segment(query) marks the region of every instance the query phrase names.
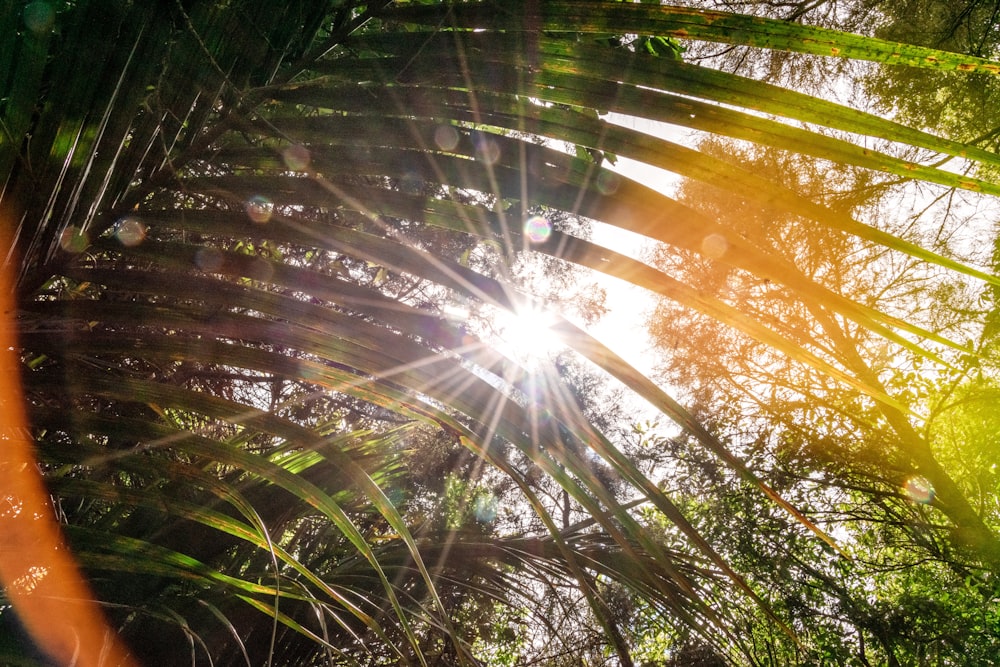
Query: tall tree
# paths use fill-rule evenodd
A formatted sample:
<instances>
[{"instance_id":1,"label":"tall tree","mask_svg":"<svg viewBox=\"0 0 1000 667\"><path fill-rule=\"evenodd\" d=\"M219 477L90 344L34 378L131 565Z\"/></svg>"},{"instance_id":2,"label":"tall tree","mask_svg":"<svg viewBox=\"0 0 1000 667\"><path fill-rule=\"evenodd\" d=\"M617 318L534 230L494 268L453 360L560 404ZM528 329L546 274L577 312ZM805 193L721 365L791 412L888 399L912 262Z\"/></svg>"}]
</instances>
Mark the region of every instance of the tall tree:
<instances>
[{"instance_id":1,"label":"tall tree","mask_svg":"<svg viewBox=\"0 0 1000 667\"><path fill-rule=\"evenodd\" d=\"M791 339L856 380L867 378L885 392L878 401L773 348L763 340L664 298L650 319L650 330L664 352L664 370L672 382L683 388L762 477L845 539L853 564L833 566L826 555L796 541L797 535L783 520L744 495L745 488L710 462L683 455L685 443L674 444L674 456L686 474L706 479L713 492L692 484L691 503L708 518L731 517L719 524L713 540L732 559L760 566L765 586L815 634L817 646L846 657L854 651L882 663L903 664L919 658L907 646L941 655L990 655L998 638L988 627L990 590L998 555L989 537L998 527L992 469L979 452L989 440L949 431L959 413L989 399L996 367L981 337L972 356L957 357L941 350L950 363L931 361L793 299L784 287L721 264L711 253L734 236L768 247L832 290L939 333L982 336L990 311L976 285L966 284L798 219L780 216L698 182L686 181L678 198L722 222L727 236L707 239L701 256L660 246L652 260L666 273L683 280L705 295ZM755 170L840 210L868 210L867 216L918 238L932 238L924 224L906 215L892 183L873 182L867 173L830 168L776 150L741 147L730 141L705 140L702 150L755 166ZM910 593L927 589L929 581L948 582L943 600ZM977 620L944 630L941 615ZM867 597L851 581L873 581ZM823 615L830 606L838 611L826 628ZM856 641L838 623L855 624ZM786 650L788 664L796 664L802 656ZM938 227L933 233L941 243L947 234ZM963 609L948 611L948 600Z\"/></svg>"}]
</instances>

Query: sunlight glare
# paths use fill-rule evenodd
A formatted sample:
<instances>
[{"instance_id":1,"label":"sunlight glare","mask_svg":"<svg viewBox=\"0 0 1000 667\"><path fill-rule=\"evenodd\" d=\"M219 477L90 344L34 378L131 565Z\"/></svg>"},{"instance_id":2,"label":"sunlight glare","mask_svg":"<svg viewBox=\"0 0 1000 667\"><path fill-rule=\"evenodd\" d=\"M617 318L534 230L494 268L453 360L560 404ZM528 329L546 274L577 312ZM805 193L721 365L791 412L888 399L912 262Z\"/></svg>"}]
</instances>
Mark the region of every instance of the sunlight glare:
<instances>
[{"instance_id":1,"label":"sunlight glare","mask_svg":"<svg viewBox=\"0 0 1000 667\"><path fill-rule=\"evenodd\" d=\"M460 323L468 321L471 313L467 307L460 305L446 305L442 308L444 317L453 322Z\"/></svg>"},{"instance_id":2,"label":"sunlight glare","mask_svg":"<svg viewBox=\"0 0 1000 667\"><path fill-rule=\"evenodd\" d=\"M555 322L555 317L551 312L535 307L526 307L515 312L503 310L498 312L497 323L503 352L526 367L531 368L547 357L561 344L558 336L551 328Z\"/></svg>"}]
</instances>

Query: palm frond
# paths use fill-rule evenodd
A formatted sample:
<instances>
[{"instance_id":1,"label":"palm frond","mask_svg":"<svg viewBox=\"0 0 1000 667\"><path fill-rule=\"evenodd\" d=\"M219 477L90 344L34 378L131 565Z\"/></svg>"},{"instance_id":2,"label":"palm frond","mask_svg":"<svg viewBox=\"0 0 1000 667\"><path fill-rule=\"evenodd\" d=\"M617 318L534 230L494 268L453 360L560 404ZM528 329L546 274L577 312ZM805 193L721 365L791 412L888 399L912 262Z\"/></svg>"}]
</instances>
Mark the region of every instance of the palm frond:
<instances>
[{"instance_id":1,"label":"palm frond","mask_svg":"<svg viewBox=\"0 0 1000 667\"><path fill-rule=\"evenodd\" d=\"M743 140L893 177L997 196L997 154L795 91L631 48L620 34L700 40L957 72L1000 73L991 61L780 21L641 3L534 0L514 3L204 2L57 2L46 29L31 29L22 6L0 19L22 27L2 32L1 170L19 306L21 372L42 468L61 510L69 542L124 637L147 659L181 634L196 654L241 663L384 662L473 664L479 631L457 613L465 603L542 611L520 585L572 589L623 665L631 662L624 624L601 594L606 581L624 586L664 618L731 647L742 641L703 581L725 581L793 636L780 614L613 438L592 425L559 372L519 368L471 321L449 319L444 303L511 310L535 300L516 277L517 261L538 256L622 279L726 325L871 400L896 425L920 417L832 341L811 342L648 265L557 226L544 241L531 240L523 225L534 215L566 215L613 225L777 286L819 318L838 318L941 367L969 345L840 294L760 241L733 234L717 221L607 168L618 155L703 182L759 207L996 287L1000 277L903 238L704 152L609 121L608 112ZM675 398L565 316L552 328L570 351L642 398L832 549L840 549L816 519L784 497ZM418 494L409 456L424 441L472 462L469 484L493 488L534 521L530 535L492 521L425 518L446 506L441 494ZM647 521L646 509L667 520L680 547L669 546ZM965 516L959 491L942 482L939 493L957 521ZM704 250L706 236L725 239L721 253ZM517 379L533 371L538 392L527 392ZM566 499L563 525L547 495ZM87 54L89 71L81 75L77 55ZM978 536L988 546L997 541L984 527ZM970 175L942 166L960 161Z\"/></svg>"}]
</instances>

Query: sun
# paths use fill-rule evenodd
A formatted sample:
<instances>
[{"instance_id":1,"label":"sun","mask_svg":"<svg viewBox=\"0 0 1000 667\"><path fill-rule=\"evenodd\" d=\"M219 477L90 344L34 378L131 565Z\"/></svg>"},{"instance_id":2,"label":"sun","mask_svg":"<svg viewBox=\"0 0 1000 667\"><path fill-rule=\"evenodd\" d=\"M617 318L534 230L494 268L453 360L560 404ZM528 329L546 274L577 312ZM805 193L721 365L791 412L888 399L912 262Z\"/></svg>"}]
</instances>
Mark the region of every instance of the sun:
<instances>
[{"instance_id":1,"label":"sun","mask_svg":"<svg viewBox=\"0 0 1000 667\"><path fill-rule=\"evenodd\" d=\"M533 369L542 361L550 357L562 344L559 337L552 328L558 319L554 313L534 305L528 305L512 310L499 310L494 321L500 341L499 348L507 356L529 369Z\"/></svg>"}]
</instances>

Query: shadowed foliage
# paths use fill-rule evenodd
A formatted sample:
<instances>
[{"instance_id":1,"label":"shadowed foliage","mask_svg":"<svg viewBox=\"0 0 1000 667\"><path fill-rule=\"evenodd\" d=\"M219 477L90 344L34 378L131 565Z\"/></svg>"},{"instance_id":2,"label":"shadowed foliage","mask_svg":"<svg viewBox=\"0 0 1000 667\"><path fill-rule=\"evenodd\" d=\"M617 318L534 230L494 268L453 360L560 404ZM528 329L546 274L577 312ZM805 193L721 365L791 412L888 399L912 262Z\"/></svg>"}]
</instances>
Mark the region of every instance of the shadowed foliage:
<instances>
[{"instance_id":1,"label":"shadowed foliage","mask_svg":"<svg viewBox=\"0 0 1000 667\"><path fill-rule=\"evenodd\" d=\"M565 360L534 365L498 345L488 326L498 310L522 311L560 297L528 290L525 265L619 277L756 341L790 363L843 387L901 432L916 418L910 405L830 339L812 340L666 272L588 240L590 220L629 230L730 271L768 281L821 322L836 321L934 365L976 352L960 341L857 299L759 239L734 233L719 219L610 170L623 157L672 171L766 215L793 216L825 230L815 241L836 250L844 238L996 289L997 277L731 161L612 121L610 112L734 138L885 176L996 196L996 154L797 92L683 60L686 39L991 77L1000 66L988 60L777 21L643 3L537 0L459 3L338 0L5 2L0 13L0 85L2 212L15 280L22 383L38 461L68 542L113 627L143 664L571 664L628 664L644 632L638 613L681 637L661 659L743 662L755 649L735 625L741 606L755 605L768 628L794 637L797 630L666 489L583 395L588 373L609 376L677 424L692 449L709 456L834 562L839 547L817 522L767 484L707 423L585 331L599 304L552 316ZM937 491L937 502L980 563L997 568L998 539L918 438L899 445ZM23 640L0 648L34 665ZM20 632L7 605L0 614L6 637ZM980 170L941 169L948 156ZM869 147L868 136L893 142L882 152Z\"/></svg>"}]
</instances>

